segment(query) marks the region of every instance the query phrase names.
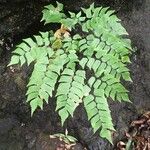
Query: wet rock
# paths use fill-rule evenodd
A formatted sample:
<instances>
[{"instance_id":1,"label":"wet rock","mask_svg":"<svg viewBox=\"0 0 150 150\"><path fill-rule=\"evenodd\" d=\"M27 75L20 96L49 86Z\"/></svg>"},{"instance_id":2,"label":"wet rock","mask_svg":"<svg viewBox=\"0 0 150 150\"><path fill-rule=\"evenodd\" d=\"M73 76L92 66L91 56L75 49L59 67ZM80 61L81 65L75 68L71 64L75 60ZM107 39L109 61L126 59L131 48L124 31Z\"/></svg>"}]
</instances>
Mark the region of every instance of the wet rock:
<instances>
[{"instance_id":1,"label":"wet rock","mask_svg":"<svg viewBox=\"0 0 150 150\"><path fill-rule=\"evenodd\" d=\"M30 26L34 25L32 24L38 20L38 22L40 21L41 11L43 7L44 3L43 5L37 3L37 4L30 1L27 1L25 4L23 0L22 3L15 3L13 0L13 3L9 4L9 2L6 6L6 4L1 4L0 7L0 23L1 21L0 28L0 34L1 32L0 39L6 37L9 33L10 37L14 37L18 39L18 38L21 39L22 35L22 34L27 35L27 34L28 33L28 37L30 33L37 29L38 26L32 27ZM27 30L29 26L33 29L28 31Z\"/></svg>"},{"instance_id":2,"label":"wet rock","mask_svg":"<svg viewBox=\"0 0 150 150\"><path fill-rule=\"evenodd\" d=\"M10 142L12 141L6 141L10 143L9 144L7 143L3 143L0 145L0 149L3 150L23 150L24 145L21 143L14 143L16 142L12 143Z\"/></svg>"},{"instance_id":3,"label":"wet rock","mask_svg":"<svg viewBox=\"0 0 150 150\"><path fill-rule=\"evenodd\" d=\"M33 149L35 147L36 139L37 139L35 134L33 133L32 132L32 131L28 133L25 135L25 137L28 149Z\"/></svg>"},{"instance_id":4,"label":"wet rock","mask_svg":"<svg viewBox=\"0 0 150 150\"><path fill-rule=\"evenodd\" d=\"M100 138L98 133L94 134L92 129L89 125L89 122L83 117L85 117L84 114L86 112L82 113L82 117L80 114L80 116L76 114L75 115L75 116L71 122L69 122L68 126L72 129L73 129L75 133L74 133L81 143L86 146L87 149L88 147L88 150L111 150L111 146L109 142L108 141L101 138ZM81 110L83 111L82 108Z\"/></svg>"},{"instance_id":5,"label":"wet rock","mask_svg":"<svg viewBox=\"0 0 150 150\"><path fill-rule=\"evenodd\" d=\"M5 66L0 66L0 76L5 72L6 68Z\"/></svg>"},{"instance_id":6,"label":"wet rock","mask_svg":"<svg viewBox=\"0 0 150 150\"><path fill-rule=\"evenodd\" d=\"M17 140L25 134L23 129L18 127L18 134L13 136L9 136L9 131L12 131L17 124L13 121L12 117L8 118L7 115L15 115L19 120L19 122L24 122L27 132L31 127L31 132L34 132L36 128L47 134L40 136L37 134L23 136L23 141L27 141L26 145L27 149L34 149L34 147L41 150L50 146L53 142L49 143L49 132L57 132L61 130L61 128L58 124L58 116L56 116L54 110L56 105L48 105L48 109L43 109L46 111L38 111L31 119L29 106L25 102L25 83L29 75L25 69L19 71L15 74L10 73L6 68L6 66L10 57L10 51L13 45L20 42L21 39L38 33L39 30L43 30L43 24L39 22L41 18L41 11L44 5L52 1L48 0L33 1L25 0L15 0L11 4L9 0L0 0L0 40L4 39L4 43L0 43L3 50L1 57L2 57L4 64L0 64L0 115L4 114L0 121L0 133L5 135L5 141L0 141L0 149L16 150L23 149L24 143L22 140ZM118 15L122 20L123 24L129 33L130 37L133 42L133 45L137 47L137 51L132 59L132 65L130 66L133 80L133 84L127 84L127 86L130 90L130 97L133 104L120 104L116 103L110 104L115 127L117 131L115 139L116 141L122 138L124 131L128 130L130 122L139 116L144 111L150 109L150 105L149 101L150 97L150 56L149 52L150 48L150 19L150 0L144 0L129 1L125 0L110 0L108 1L95 1L97 6L98 5L110 6L116 10ZM72 131L89 150L106 150L113 149L108 142L100 138L98 134L93 134L90 124L86 119L87 117L85 112L80 108L79 108L72 125L68 123L68 128ZM63 2L66 10L77 11L82 7L87 7L92 1L81 1L81 0L72 2L72 0L60 1ZM25 70L23 74L19 73L23 71ZM7 51L5 55L3 51ZM10 132L17 134L15 132Z\"/></svg>"},{"instance_id":7,"label":"wet rock","mask_svg":"<svg viewBox=\"0 0 150 150\"><path fill-rule=\"evenodd\" d=\"M19 76L15 79L15 82L18 86L19 89L25 90L26 86L26 82Z\"/></svg>"},{"instance_id":8,"label":"wet rock","mask_svg":"<svg viewBox=\"0 0 150 150\"><path fill-rule=\"evenodd\" d=\"M0 134L1 136L8 133L10 131L16 126L18 126L19 123L18 122L15 118L11 117L12 118L8 118L0 119Z\"/></svg>"},{"instance_id":9,"label":"wet rock","mask_svg":"<svg viewBox=\"0 0 150 150\"><path fill-rule=\"evenodd\" d=\"M24 142L21 137L20 128L20 124L18 120L17 120L15 116L10 116L12 117L1 118L0 121L0 150L6 150L4 149L11 150L22 150L24 146Z\"/></svg>"},{"instance_id":10,"label":"wet rock","mask_svg":"<svg viewBox=\"0 0 150 150\"><path fill-rule=\"evenodd\" d=\"M0 58L3 50L0 46Z\"/></svg>"}]
</instances>

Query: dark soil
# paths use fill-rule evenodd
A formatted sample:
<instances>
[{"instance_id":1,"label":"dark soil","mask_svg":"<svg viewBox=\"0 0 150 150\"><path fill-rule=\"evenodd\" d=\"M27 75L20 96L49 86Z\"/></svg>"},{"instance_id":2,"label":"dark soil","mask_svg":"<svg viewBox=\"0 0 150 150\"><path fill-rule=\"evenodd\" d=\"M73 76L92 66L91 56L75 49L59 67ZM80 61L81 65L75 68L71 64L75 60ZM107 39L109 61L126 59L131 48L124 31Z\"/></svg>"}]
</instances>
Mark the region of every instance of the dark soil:
<instances>
[{"instance_id":1,"label":"dark soil","mask_svg":"<svg viewBox=\"0 0 150 150\"><path fill-rule=\"evenodd\" d=\"M13 2L8 0L0 0L0 150L55 150L55 146L52 141L48 138L49 134L52 134L64 131L67 126L70 134L75 136L79 141L80 145L77 149L83 150L83 146L90 150L111 150L116 149L106 141L102 139L97 135L93 135L91 127L86 118L86 114L82 106L77 109L74 118L68 120L63 129L61 126L59 118L55 111L55 101L51 100L49 105L46 105L43 111L38 110L31 119L30 114L30 106L25 102L26 98L25 96L26 86L30 71L26 66L22 68L16 67L13 72L8 68L6 67L10 59L11 53L13 46L20 42L22 38L25 38L38 33L39 30L44 31L50 28L49 27L43 28L43 23L40 23L42 7L52 1L48 0L37 0L33 1L29 0L13 0ZM115 128L117 131L114 142L115 143L123 138L125 131L128 131L130 123L138 118L143 113L150 110L150 0L95 0L96 5L110 6L111 8L116 10L118 17L122 19L122 23L127 30L134 46L132 47L138 49L132 56L132 63L130 66L133 82L134 83L125 83L130 92L130 98L133 103L121 103L110 102ZM80 7L86 7L94 1L92 0L80 0L76 1L68 0L61 0L64 4L66 10L76 11L80 10Z\"/></svg>"}]
</instances>

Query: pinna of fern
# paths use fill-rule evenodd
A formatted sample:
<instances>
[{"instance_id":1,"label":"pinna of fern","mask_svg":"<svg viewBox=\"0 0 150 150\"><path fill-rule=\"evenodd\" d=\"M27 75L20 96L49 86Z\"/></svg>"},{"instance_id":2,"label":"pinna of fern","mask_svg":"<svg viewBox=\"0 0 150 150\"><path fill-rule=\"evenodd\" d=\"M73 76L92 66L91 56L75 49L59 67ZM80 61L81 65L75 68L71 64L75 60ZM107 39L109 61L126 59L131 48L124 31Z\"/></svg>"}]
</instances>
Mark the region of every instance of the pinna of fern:
<instances>
[{"instance_id":1,"label":"pinna of fern","mask_svg":"<svg viewBox=\"0 0 150 150\"><path fill-rule=\"evenodd\" d=\"M11 65L20 64L21 66L26 63L29 65L33 62L34 66L33 71L27 86L27 102L29 102L31 107L31 115L39 106L42 110L44 101L48 103L49 98L53 96L57 98L56 105L57 103L56 110L61 118L62 126L69 116L73 116L75 110L81 102L83 103L89 120L94 132L99 132L100 136L107 139L112 143L112 132L115 131L108 103L109 98L120 102L123 101L130 102L128 95L128 90L122 85L121 80L132 81L130 77L130 72L126 65L130 62L129 55L132 53L131 42L128 38L123 38L128 35L128 34L113 11L108 8L94 7L94 3L87 9L84 8L77 14L70 12L69 11L70 17L66 16L63 11L63 5L57 2L57 6L49 5L44 8L42 21L46 23L59 23L63 26L54 33L50 32L42 32L36 37L24 39L22 43L17 46L13 53L9 66ZM78 34L74 34L70 31L76 31L80 26L83 32L82 35ZM56 95L53 95L53 91L55 91ZM69 36L68 31L71 35Z\"/></svg>"}]
</instances>

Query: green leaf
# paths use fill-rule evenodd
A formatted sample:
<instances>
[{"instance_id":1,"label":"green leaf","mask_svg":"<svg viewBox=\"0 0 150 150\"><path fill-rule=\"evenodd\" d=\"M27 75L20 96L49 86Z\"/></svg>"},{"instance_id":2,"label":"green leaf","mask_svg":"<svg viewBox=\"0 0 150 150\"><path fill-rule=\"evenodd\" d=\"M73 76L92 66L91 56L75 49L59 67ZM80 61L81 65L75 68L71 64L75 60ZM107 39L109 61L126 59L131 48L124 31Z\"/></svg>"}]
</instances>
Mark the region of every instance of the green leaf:
<instances>
[{"instance_id":1,"label":"green leaf","mask_svg":"<svg viewBox=\"0 0 150 150\"><path fill-rule=\"evenodd\" d=\"M98 17L101 9L103 8L101 7L97 7L99 8L95 8L93 11L94 13L93 14L93 18Z\"/></svg>"},{"instance_id":2,"label":"green leaf","mask_svg":"<svg viewBox=\"0 0 150 150\"><path fill-rule=\"evenodd\" d=\"M18 47L15 51L18 51L18 48L22 49L23 50L27 52L30 51L31 48L28 45L30 45L32 47L32 46L35 46L35 43L31 39L25 39L24 41L29 41L29 44L28 45L25 42L23 42L16 47ZM31 41L30 40L31 40ZM27 43L28 43L28 42Z\"/></svg>"},{"instance_id":3,"label":"green leaf","mask_svg":"<svg viewBox=\"0 0 150 150\"><path fill-rule=\"evenodd\" d=\"M38 45L41 46L44 44L43 41L44 40L40 37L42 36L34 36Z\"/></svg>"},{"instance_id":4,"label":"green leaf","mask_svg":"<svg viewBox=\"0 0 150 150\"><path fill-rule=\"evenodd\" d=\"M56 109L56 111L65 107L66 103L66 101L58 101L57 104L55 111Z\"/></svg>"},{"instance_id":5,"label":"green leaf","mask_svg":"<svg viewBox=\"0 0 150 150\"><path fill-rule=\"evenodd\" d=\"M68 75L73 76L74 74L73 70L69 69L65 69L62 74L64 74Z\"/></svg>"},{"instance_id":6,"label":"green leaf","mask_svg":"<svg viewBox=\"0 0 150 150\"><path fill-rule=\"evenodd\" d=\"M9 62L8 66L14 65L19 63L19 56L17 55L13 55L15 56L12 56L10 63Z\"/></svg>"},{"instance_id":7,"label":"green leaf","mask_svg":"<svg viewBox=\"0 0 150 150\"><path fill-rule=\"evenodd\" d=\"M79 34L75 34L73 37L74 40L82 39L80 35Z\"/></svg>"},{"instance_id":8,"label":"green leaf","mask_svg":"<svg viewBox=\"0 0 150 150\"><path fill-rule=\"evenodd\" d=\"M111 86L107 86L105 90L105 94L108 98L112 89Z\"/></svg>"},{"instance_id":9,"label":"green leaf","mask_svg":"<svg viewBox=\"0 0 150 150\"><path fill-rule=\"evenodd\" d=\"M93 95L89 95L85 97L84 100L84 105L87 105L94 100L94 96Z\"/></svg>"},{"instance_id":10,"label":"green leaf","mask_svg":"<svg viewBox=\"0 0 150 150\"><path fill-rule=\"evenodd\" d=\"M77 15L75 13L69 12L69 13L71 17L72 18L73 18Z\"/></svg>"},{"instance_id":11,"label":"green leaf","mask_svg":"<svg viewBox=\"0 0 150 150\"><path fill-rule=\"evenodd\" d=\"M61 19L60 22L66 27L71 30L71 28L73 28L77 22L76 21L76 20L69 18L65 19Z\"/></svg>"},{"instance_id":12,"label":"green leaf","mask_svg":"<svg viewBox=\"0 0 150 150\"><path fill-rule=\"evenodd\" d=\"M58 2L56 2L57 4L57 10L62 11L63 9L63 4L62 4Z\"/></svg>"},{"instance_id":13,"label":"green leaf","mask_svg":"<svg viewBox=\"0 0 150 150\"><path fill-rule=\"evenodd\" d=\"M52 87L44 83L44 84L41 85L41 89L47 92L51 91L52 89Z\"/></svg>"},{"instance_id":14,"label":"green leaf","mask_svg":"<svg viewBox=\"0 0 150 150\"><path fill-rule=\"evenodd\" d=\"M95 81L95 77L91 77L88 82L90 87L92 87L92 86Z\"/></svg>"},{"instance_id":15,"label":"green leaf","mask_svg":"<svg viewBox=\"0 0 150 150\"><path fill-rule=\"evenodd\" d=\"M95 3L91 4L89 9L86 9L82 8L83 12L85 13L87 18L91 18L92 16L92 10L94 10L94 4Z\"/></svg>"},{"instance_id":16,"label":"green leaf","mask_svg":"<svg viewBox=\"0 0 150 150\"><path fill-rule=\"evenodd\" d=\"M73 81L72 84L72 86L77 88L81 90L82 92L83 90L83 83L78 83L80 82Z\"/></svg>"},{"instance_id":17,"label":"green leaf","mask_svg":"<svg viewBox=\"0 0 150 150\"><path fill-rule=\"evenodd\" d=\"M70 76L64 76L66 75L62 76L61 77L59 81L60 82L66 82L64 83L71 82L72 81L72 77Z\"/></svg>"},{"instance_id":18,"label":"green leaf","mask_svg":"<svg viewBox=\"0 0 150 150\"><path fill-rule=\"evenodd\" d=\"M79 63L81 66L83 70L85 66L88 61L88 59L86 58L82 58L80 62L79 60Z\"/></svg>"},{"instance_id":19,"label":"green leaf","mask_svg":"<svg viewBox=\"0 0 150 150\"><path fill-rule=\"evenodd\" d=\"M79 70L77 70L76 73L76 75L81 77L85 78L85 71Z\"/></svg>"},{"instance_id":20,"label":"green leaf","mask_svg":"<svg viewBox=\"0 0 150 150\"><path fill-rule=\"evenodd\" d=\"M73 100L78 101L80 104L81 100L80 97L75 94L76 93L71 92L69 94L68 92L68 97Z\"/></svg>"},{"instance_id":21,"label":"green leaf","mask_svg":"<svg viewBox=\"0 0 150 150\"><path fill-rule=\"evenodd\" d=\"M84 84L84 80L85 80L83 77L79 76L74 76L74 81L78 82L82 84Z\"/></svg>"},{"instance_id":22,"label":"green leaf","mask_svg":"<svg viewBox=\"0 0 150 150\"><path fill-rule=\"evenodd\" d=\"M25 57L24 56L20 56L20 65L22 66L26 61Z\"/></svg>"},{"instance_id":23,"label":"green leaf","mask_svg":"<svg viewBox=\"0 0 150 150\"><path fill-rule=\"evenodd\" d=\"M84 96L88 96L91 90L91 88L86 85L84 87Z\"/></svg>"},{"instance_id":24,"label":"green leaf","mask_svg":"<svg viewBox=\"0 0 150 150\"><path fill-rule=\"evenodd\" d=\"M119 96L121 96L123 101L130 102L129 98L127 93L121 93L121 95Z\"/></svg>"},{"instance_id":25,"label":"green leaf","mask_svg":"<svg viewBox=\"0 0 150 150\"><path fill-rule=\"evenodd\" d=\"M122 76L125 81L129 81L132 82L132 80L130 76L130 73L129 72L126 72L122 73Z\"/></svg>"},{"instance_id":26,"label":"green leaf","mask_svg":"<svg viewBox=\"0 0 150 150\"><path fill-rule=\"evenodd\" d=\"M71 87L70 91L75 94L79 96L79 97L83 97L83 92L77 88L75 87Z\"/></svg>"},{"instance_id":27,"label":"green leaf","mask_svg":"<svg viewBox=\"0 0 150 150\"><path fill-rule=\"evenodd\" d=\"M79 42L79 46L80 46L86 43L86 39L81 39Z\"/></svg>"},{"instance_id":28,"label":"green leaf","mask_svg":"<svg viewBox=\"0 0 150 150\"><path fill-rule=\"evenodd\" d=\"M84 45L80 46L80 51L86 50L88 47L88 45L86 44L82 44Z\"/></svg>"},{"instance_id":29,"label":"green leaf","mask_svg":"<svg viewBox=\"0 0 150 150\"><path fill-rule=\"evenodd\" d=\"M93 126L94 133L98 131L97 130L101 127L102 124L100 120L99 120L96 122L95 123Z\"/></svg>"},{"instance_id":30,"label":"green leaf","mask_svg":"<svg viewBox=\"0 0 150 150\"><path fill-rule=\"evenodd\" d=\"M31 100L36 98L38 95L38 93L36 92L29 94L26 101L27 102L31 101Z\"/></svg>"},{"instance_id":31,"label":"green leaf","mask_svg":"<svg viewBox=\"0 0 150 150\"><path fill-rule=\"evenodd\" d=\"M41 99L37 98L36 98L30 102L31 110L31 117L37 108L37 107L41 107L39 108L43 109L43 101Z\"/></svg>"},{"instance_id":32,"label":"green leaf","mask_svg":"<svg viewBox=\"0 0 150 150\"><path fill-rule=\"evenodd\" d=\"M100 115L96 115L92 118L91 119L91 124L94 130L95 133L101 126L101 122L99 116ZM97 125L97 123L98 123L98 124Z\"/></svg>"},{"instance_id":33,"label":"green leaf","mask_svg":"<svg viewBox=\"0 0 150 150\"><path fill-rule=\"evenodd\" d=\"M61 121L62 125L62 127L65 121L69 116L69 115L68 111L64 108L65 109L61 109L59 112L59 116L61 117Z\"/></svg>"},{"instance_id":34,"label":"green leaf","mask_svg":"<svg viewBox=\"0 0 150 150\"><path fill-rule=\"evenodd\" d=\"M50 70L49 69L46 73L46 76L52 79L57 80L58 76L58 75Z\"/></svg>"},{"instance_id":35,"label":"green leaf","mask_svg":"<svg viewBox=\"0 0 150 150\"><path fill-rule=\"evenodd\" d=\"M34 61L34 58L32 57L30 52L28 52L25 54L25 58L26 56L28 67L30 64L30 63Z\"/></svg>"},{"instance_id":36,"label":"green leaf","mask_svg":"<svg viewBox=\"0 0 150 150\"><path fill-rule=\"evenodd\" d=\"M67 135L66 138L71 142L76 143L74 142L79 141L77 139L72 136Z\"/></svg>"},{"instance_id":37,"label":"green leaf","mask_svg":"<svg viewBox=\"0 0 150 150\"><path fill-rule=\"evenodd\" d=\"M26 42L29 46L33 48L33 47L36 47L38 45L31 38L23 39L24 42ZM29 50L29 47L24 43L24 45L23 45L23 42L22 45L19 45L19 47L21 47L23 49L27 51ZM23 46L22 45L23 45Z\"/></svg>"},{"instance_id":38,"label":"green leaf","mask_svg":"<svg viewBox=\"0 0 150 150\"><path fill-rule=\"evenodd\" d=\"M40 72L45 72L46 70L46 66L47 65L38 63L36 64L35 65L35 69Z\"/></svg>"},{"instance_id":39,"label":"green leaf","mask_svg":"<svg viewBox=\"0 0 150 150\"><path fill-rule=\"evenodd\" d=\"M17 48L11 53L16 54L17 54L21 56L25 54L25 51L24 50L20 48Z\"/></svg>"},{"instance_id":40,"label":"green leaf","mask_svg":"<svg viewBox=\"0 0 150 150\"><path fill-rule=\"evenodd\" d=\"M87 65L91 71L91 69L93 64L94 64L95 60L94 58L90 58L87 64Z\"/></svg>"},{"instance_id":41,"label":"green leaf","mask_svg":"<svg viewBox=\"0 0 150 150\"><path fill-rule=\"evenodd\" d=\"M96 80L96 82L95 82L93 87L96 89L101 85L101 80Z\"/></svg>"},{"instance_id":42,"label":"green leaf","mask_svg":"<svg viewBox=\"0 0 150 150\"><path fill-rule=\"evenodd\" d=\"M101 63L99 60L96 60L93 65L92 68L94 71L95 73L99 67Z\"/></svg>"},{"instance_id":43,"label":"green leaf","mask_svg":"<svg viewBox=\"0 0 150 150\"><path fill-rule=\"evenodd\" d=\"M78 19L81 15L81 11L79 13L78 12L76 16Z\"/></svg>"},{"instance_id":44,"label":"green leaf","mask_svg":"<svg viewBox=\"0 0 150 150\"><path fill-rule=\"evenodd\" d=\"M128 63L126 62L131 63L130 58L129 60L129 56L123 56L121 59L123 63Z\"/></svg>"},{"instance_id":45,"label":"green leaf","mask_svg":"<svg viewBox=\"0 0 150 150\"><path fill-rule=\"evenodd\" d=\"M110 130L103 128L102 129L100 133L100 136L107 139L111 144L113 144L112 137L112 132Z\"/></svg>"},{"instance_id":46,"label":"green leaf","mask_svg":"<svg viewBox=\"0 0 150 150\"><path fill-rule=\"evenodd\" d=\"M35 85L31 86L30 86L27 91L26 95L29 95L31 93L37 92L37 86Z\"/></svg>"},{"instance_id":47,"label":"green leaf","mask_svg":"<svg viewBox=\"0 0 150 150\"><path fill-rule=\"evenodd\" d=\"M110 97L114 100L115 100L116 92L117 91L112 89L110 93Z\"/></svg>"},{"instance_id":48,"label":"green leaf","mask_svg":"<svg viewBox=\"0 0 150 150\"><path fill-rule=\"evenodd\" d=\"M63 8L63 4L57 2L57 7L56 8L52 5L51 4L47 6L44 7L46 8L42 11L43 13L43 15L42 22L44 19L45 23L59 23L61 19L65 18L65 14L63 13L62 12Z\"/></svg>"},{"instance_id":49,"label":"green leaf","mask_svg":"<svg viewBox=\"0 0 150 150\"><path fill-rule=\"evenodd\" d=\"M45 100L47 104L48 102L48 100L49 96L45 89L40 89L39 91L39 95L41 100ZM51 96L51 95L50 94L50 96Z\"/></svg>"},{"instance_id":50,"label":"green leaf","mask_svg":"<svg viewBox=\"0 0 150 150\"><path fill-rule=\"evenodd\" d=\"M71 83L61 83L57 90L57 97L59 95L63 95L69 92L70 84Z\"/></svg>"}]
</instances>

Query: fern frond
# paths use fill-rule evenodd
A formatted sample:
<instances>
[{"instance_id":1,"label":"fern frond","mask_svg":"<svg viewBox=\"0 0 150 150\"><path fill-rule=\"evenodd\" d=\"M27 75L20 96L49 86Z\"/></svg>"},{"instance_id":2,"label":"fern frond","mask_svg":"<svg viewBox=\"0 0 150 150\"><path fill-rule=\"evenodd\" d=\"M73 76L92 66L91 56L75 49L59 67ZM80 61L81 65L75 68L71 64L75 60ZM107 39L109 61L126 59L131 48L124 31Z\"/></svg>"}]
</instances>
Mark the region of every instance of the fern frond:
<instances>
[{"instance_id":1,"label":"fern frond","mask_svg":"<svg viewBox=\"0 0 150 150\"><path fill-rule=\"evenodd\" d=\"M100 129L100 136L107 139L112 143L112 135L111 137L112 131L115 131L115 129L114 129L111 116L110 111L107 100L108 96L106 93L107 91L105 90L107 85L102 81L99 79L94 78L96 77L92 77L88 80L88 84L90 88L93 88L93 93L92 90L88 96L84 98L84 105L87 112L88 118L89 122L90 121L94 131L95 132Z\"/></svg>"},{"instance_id":2,"label":"fern frond","mask_svg":"<svg viewBox=\"0 0 150 150\"><path fill-rule=\"evenodd\" d=\"M45 24L52 23L60 23L62 24L67 28L71 30L73 28L74 28L77 23L85 20L85 17L79 17L81 16L81 12L76 15L73 15L73 13L70 13L71 17L70 18L66 18L68 17L64 14L63 9L63 4L62 4L58 2L57 1L57 6L55 7L52 5L45 6L45 9L41 12L43 12L43 16L41 21L45 21Z\"/></svg>"},{"instance_id":3,"label":"fern frond","mask_svg":"<svg viewBox=\"0 0 150 150\"><path fill-rule=\"evenodd\" d=\"M31 38L24 39L22 43L15 47L17 48L11 53L15 54L13 55L10 62L8 66L18 64L22 65L21 66L27 62L28 66L29 65L34 61L38 60L39 59L44 59L48 52L53 51L51 48L51 50L46 46L50 45L49 34L49 32L43 33L41 31L41 35L37 36L34 36L35 40L34 40Z\"/></svg>"},{"instance_id":4,"label":"fern frond","mask_svg":"<svg viewBox=\"0 0 150 150\"><path fill-rule=\"evenodd\" d=\"M82 101L82 99L84 95L84 87L85 71L81 70L77 70L74 74L74 70L66 68L62 73L62 74L59 81L59 85L57 91L57 105L56 110L58 110L61 118L62 124L64 124L64 122L69 116L70 114L73 118L73 114L76 108ZM66 112L65 115L61 112Z\"/></svg>"},{"instance_id":5,"label":"fern frond","mask_svg":"<svg viewBox=\"0 0 150 150\"><path fill-rule=\"evenodd\" d=\"M45 24L50 23L60 23L60 20L66 17L66 16L63 12L63 4L61 4L57 2L57 7L55 7L52 5L45 6L45 9L41 12L43 12L43 17L41 21L45 21Z\"/></svg>"},{"instance_id":6,"label":"fern frond","mask_svg":"<svg viewBox=\"0 0 150 150\"><path fill-rule=\"evenodd\" d=\"M100 85L102 90L103 89L106 90L105 93L107 97L111 97L114 100L125 101L129 101L129 99L127 95L128 91L129 90L126 90L124 86L120 83L121 77L121 76L123 77L125 73L127 75L126 78L127 81L131 81L130 75L129 71L123 64L121 65L120 63L116 63L115 67L111 64L108 65L108 60L107 63L101 61L93 58L82 58L80 62L79 63L82 67L84 69L86 65L90 70L92 70L93 71L96 77L90 78L89 81L91 86L92 86L91 83L98 79L99 81L98 80L99 86L98 84L97 89ZM123 65L123 67L121 66Z\"/></svg>"},{"instance_id":7,"label":"fern frond","mask_svg":"<svg viewBox=\"0 0 150 150\"><path fill-rule=\"evenodd\" d=\"M83 99L85 108L88 116L88 120L90 121L94 131L95 132L100 129L101 129L100 134L100 136L107 139L112 143L112 135L111 137L112 131L116 131L115 130L113 126L112 120L109 108L106 97L104 95L104 91L99 89L94 89L94 96L90 94L91 95L89 95Z\"/></svg>"},{"instance_id":8,"label":"fern frond","mask_svg":"<svg viewBox=\"0 0 150 150\"><path fill-rule=\"evenodd\" d=\"M19 64L22 66L25 62L29 65L34 61L34 68L28 84L27 96L27 102L30 102L32 115L36 108L40 107L42 110L44 101L48 102L49 97L52 97L52 92L56 90L57 104L56 108L61 118L62 125L69 116L73 116L74 111L80 103L84 103L88 118L93 128L94 132L98 131L101 137L108 139L112 144L112 139L111 134L114 129L110 112L107 100L111 98L113 100L129 102L128 91L121 82L122 79L126 81L132 81L130 77L130 72L126 65L130 62L129 55L132 53L131 42L127 37L128 34L113 11L108 8L99 7L95 8L93 3L88 9L83 8L77 14L69 12L70 17L64 14L63 9L63 5L57 2L57 6L49 5L44 8L42 21L46 23L58 23L62 24L60 29L58 29L55 33L47 32L43 32L33 38L24 39L22 43L18 45L12 56L11 61L9 65ZM80 29L82 30L83 34L78 34L72 35ZM70 30L75 29L73 33ZM54 85L58 84L58 86Z\"/></svg>"},{"instance_id":9,"label":"fern frond","mask_svg":"<svg viewBox=\"0 0 150 150\"><path fill-rule=\"evenodd\" d=\"M47 57L46 56L43 60L43 63L41 60L34 65L34 69L28 84L28 89L26 95L28 95L27 100L28 103L30 100L30 104L32 109L31 114L33 114L33 113L38 106L42 108L43 108L43 100L44 102L45 100L48 104L48 98L51 97L52 97L52 93L55 87L55 85L62 69L63 69L63 67L67 62L67 55L61 52L63 50L58 50L56 54L54 54L53 59L52 57L49 61ZM40 104L39 105L39 101L42 101ZM35 105L34 106L34 107L31 106Z\"/></svg>"},{"instance_id":10,"label":"fern frond","mask_svg":"<svg viewBox=\"0 0 150 150\"><path fill-rule=\"evenodd\" d=\"M114 14L113 16L113 11L108 10L108 8L94 8L93 4L89 9L85 10L84 11L84 12L89 19L85 22L84 22L82 27L83 31L90 32L92 31L97 38L92 38L93 42L93 43L99 41L99 37L101 37L101 40L99 44L97 49L103 49L106 44L109 48L110 49L116 51L120 56L127 55L130 53L131 47L131 41L128 39L120 37L123 35L128 35L128 34L124 28L122 26L119 21L120 21ZM92 50L95 51L95 49ZM94 37L93 34L92 36ZM95 44L90 44L93 45ZM89 17L90 16L92 17Z\"/></svg>"},{"instance_id":11,"label":"fern frond","mask_svg":"<svg viewBox=\"0 0 150 150\"><path fill-rule=\"evenodd\" d=\"M79 41L82 39L80 35L79 34L75 34L72 38L70 37L64 38L62 42L63 43L63 47L65 50L65 51L70 53L71 52L77 53L75 52L79 51Z\"/></svg>"}]
</instances>

